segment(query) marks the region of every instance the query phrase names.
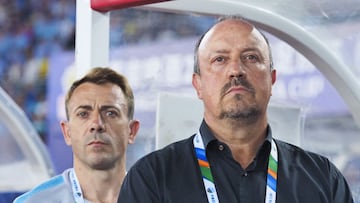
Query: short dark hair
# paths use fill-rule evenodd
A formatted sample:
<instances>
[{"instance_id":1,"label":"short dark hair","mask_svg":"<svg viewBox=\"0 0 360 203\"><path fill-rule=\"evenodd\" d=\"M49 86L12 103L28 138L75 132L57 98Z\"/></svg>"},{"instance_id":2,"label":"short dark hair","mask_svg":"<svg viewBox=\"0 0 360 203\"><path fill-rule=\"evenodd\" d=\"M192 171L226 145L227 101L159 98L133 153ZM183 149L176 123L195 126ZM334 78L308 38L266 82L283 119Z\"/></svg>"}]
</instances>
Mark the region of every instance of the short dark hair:
<instances>
[{"instance_id":1,"label":"short dark hair","mask_svg":"<svg viewBox=\"0 0 360 203\"><path fill-rule=\"evenodd\" d=\"M109 83L114 84L120 87L124 94L126 99L127 99L128 115L127 115L129 119L132 119L134 114L134 97L133 92L129 83L126 77L120 74L108 67L96 67L92 69L85 76L80 79L73 82L71 86L66 95L65 102L65 104L66 118L69 119L68 104L76 88L80 86L82 84L87 82L97 84L99 85Z\"/></svg>"},{"instance_id":2,"label":"short dark hair","mask_svg":"<svg viewBox=\"0 0 360 203\"><path fill-rule=\"evenodd\" d=\"M201 42L208 31L214 27L214 26L223 21L231 19L240 21L245 22L251 25L257 30L258 30L265 40L268 47L270 64L270 70L274 69L273 68L273 61L272 54L268 38L266 37L264 33L251 23L245 19L241 16L235 15L229 15L227 16L223 16L219 18L218 18L217 22L213 25L201 35L198 41L196 42L194 52L194 67L193 72L199 74L200 74L199 62L198 55L198 50Z\"/></svg>"}]
</instances>

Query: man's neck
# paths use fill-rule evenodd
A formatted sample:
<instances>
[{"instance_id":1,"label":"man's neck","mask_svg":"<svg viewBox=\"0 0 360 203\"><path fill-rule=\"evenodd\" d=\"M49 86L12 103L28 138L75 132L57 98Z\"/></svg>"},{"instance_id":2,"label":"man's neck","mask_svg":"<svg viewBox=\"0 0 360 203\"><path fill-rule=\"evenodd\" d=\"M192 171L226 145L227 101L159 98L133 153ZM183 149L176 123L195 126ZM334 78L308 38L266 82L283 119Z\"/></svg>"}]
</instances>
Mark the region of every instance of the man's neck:
<instances>
[{"instance_id":1,"label":"man's neck","mask_svg":"<svg viewBox=\"0 0 360 203\"><path fill-rule=\"evenodd\" d=\"M88 169L78 167L74 170L79 181L84 198L89 201L93 203L112 203L117 202L118 197L122 183L126 173L125 167L121 167L121 169L102 170L98 170Z\"/></svg>"},{"instance_id":2,"label":"man's neck","mask_svg":"<svg viewBox=\"0 0 360 203\"><path fill-rule=\"evenodd\" d=\"M226 143L230 148L233 156L236 161L245 169L254 159L259 148L263 143L266 138L267 128L267 122L265 121L260 122L252 124L242 125L231 123L222 120L217 122L215 126L208 123L209 127L213 133L216 138L220 141Z\"/></svg>"}]
</instances>

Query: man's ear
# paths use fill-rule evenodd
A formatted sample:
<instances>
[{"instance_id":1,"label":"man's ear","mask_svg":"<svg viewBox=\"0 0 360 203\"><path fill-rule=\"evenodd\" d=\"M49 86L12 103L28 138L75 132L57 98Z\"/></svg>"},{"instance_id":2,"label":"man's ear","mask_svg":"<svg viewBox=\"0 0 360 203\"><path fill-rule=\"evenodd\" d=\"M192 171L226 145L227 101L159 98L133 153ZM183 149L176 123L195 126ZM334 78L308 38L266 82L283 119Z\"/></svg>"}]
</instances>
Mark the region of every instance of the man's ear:
<instances>
[{"instance_id":1,"label":"man's ear","mask_svg":"<svg viewBox=\"0 0 360 203\"><path fill-rule=\"evenodd\" d=\"M62 121L61 120L60 125L62 132L65 142L68 146L71 146L72 142L71 144L71 137L69 127L69 125L67 121Z\"/></svg>"},{"instance_id":2,"label":"man's ear","mask_svg":"<svg viewBox=\"0 0 360 203\"><path fill-rule=\"evenodd\" d=\"M192 84L196 91L197 95L199 99L202 99L201 90L201 85L200 76L199 74L193 73L192 78Z\"/></svg>"},{"instance_id":3,"label":"man's ear","mask_svg":"<svg viewBox=\"0 0 360 203\"><path fill-rule=\"evenodd\" d=\"M131 144L133 144L135 141L136 136L140 127L140 122L137 120L131 120L129 124L130 132L128 139L128 143Z\"/></svg>"},{"instance_id":4,"label":"man's ear","mask_svg":"<svg viewBox=\"0 0 360 203\"><path fill-rule=\"evenodd\" d=\"M271 73L272 82L273 86L276 81L276 70L274 69L272 69L271 72Z\"/></svg>"}]
</instances>

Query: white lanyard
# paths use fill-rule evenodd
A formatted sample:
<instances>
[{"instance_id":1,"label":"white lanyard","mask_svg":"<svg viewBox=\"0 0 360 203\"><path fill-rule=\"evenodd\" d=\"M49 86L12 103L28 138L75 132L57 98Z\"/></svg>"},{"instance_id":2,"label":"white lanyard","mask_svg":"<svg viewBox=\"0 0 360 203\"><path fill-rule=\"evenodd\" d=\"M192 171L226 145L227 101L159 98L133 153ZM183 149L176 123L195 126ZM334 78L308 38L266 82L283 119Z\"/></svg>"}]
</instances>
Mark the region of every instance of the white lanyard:
<instances>
[{"instance_id":1,"label":"white lanyard","mask_svg":"<svg viewBox=\"0 0 360 203\"><path fill-rule=\"evenodd\" d=\"M208 160L207 160L205 148L200 132L198 132L195 136L193 140L194 147L196 156L197 156L199 167L201 171L202 176L205 189L209 203L219 203L219 201L216 189ZM278 156L277 147L273 139L271 145L271 150L269 158L267 176L266 196L265 203L276 203L276 192L277 176L278 160Z\"/></svg>"},{"instance_id":2,"label":"white lanyard","mask_svg":"<svg viewBox=\"0 0 360 203\"><path fill-rule=\"evenodd\" d=\"M74 169L70 169L69 175L72 188L73 195L75 202L76 203L84 203L84 199L79 182L76 176Z\"/></svg>"}]
</instances>

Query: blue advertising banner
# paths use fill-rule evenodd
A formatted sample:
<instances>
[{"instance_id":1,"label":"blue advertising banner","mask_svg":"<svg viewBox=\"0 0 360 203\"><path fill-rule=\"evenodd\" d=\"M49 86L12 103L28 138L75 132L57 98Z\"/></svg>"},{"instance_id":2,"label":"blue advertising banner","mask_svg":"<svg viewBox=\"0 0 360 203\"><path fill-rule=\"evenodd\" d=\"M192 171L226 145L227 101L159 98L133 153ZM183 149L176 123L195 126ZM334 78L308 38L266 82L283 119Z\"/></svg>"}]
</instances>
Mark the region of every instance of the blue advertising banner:
<instances>
[{"instance_id":1,"label":"blue advertising banner","mask_svg":"<svg viewBox=\"0 0 360 203\"><path fill-rule=\"evenodd\" d=\"M71 70L71 66L74 62L74 52L65 52L61 54L58 54L50 59L49 63L48 84L48 90L47 99L49 108L48 109L48 140L47 144L49 149L49 152L54 163L55 168L58 173L62 172L63 170L72 166L72 155L71 148L66 145L61 131L60 125L60 121L65 118L64 92L66 91L63 80L65 77L66 70Z\"/></svg>"}]
</instances>

